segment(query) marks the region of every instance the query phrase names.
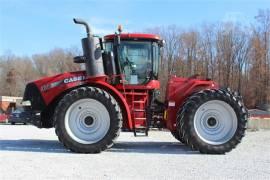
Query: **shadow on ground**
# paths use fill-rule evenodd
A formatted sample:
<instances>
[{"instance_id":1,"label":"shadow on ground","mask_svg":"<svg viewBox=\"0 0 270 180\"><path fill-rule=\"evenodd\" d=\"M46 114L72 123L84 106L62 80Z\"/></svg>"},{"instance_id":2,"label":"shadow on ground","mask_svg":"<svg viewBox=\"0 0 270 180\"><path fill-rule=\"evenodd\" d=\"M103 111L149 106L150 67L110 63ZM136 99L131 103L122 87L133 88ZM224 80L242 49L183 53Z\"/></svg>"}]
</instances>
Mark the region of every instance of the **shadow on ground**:
<instances>
[{"instance_id":1,"label":"shadow on ground","mask_svg":"<svg viewBox=\"0 0 270 180\"><path fill-rule=\"evenodd\" d=\"M155 142L151 141L147 142L132 142L122 141L118 141L112 148L107 151L112 152L131 153L147 153L167 154L198 154L198 152L194 151L193 152L190 148L179 142Z\"/></svg>"},{"instance_id":2,"label":"shadow on ground","mask_svg":"<svg viewBox=\"0 0 270 180\"><path fill-rule=\"evenodd\" d=\"M166 154L199 154L195 151L192 151L187 147L183 144L176 142L135 142L121 141L117 141L115 145L110 149L106 152L121 153L135 153ZM57 153L70 153L70 151L63 147L62 144L55 140L46 140L22 139L20 140L0 140L0 151L13 151L32 152L36 152Z\"/></svg>"},{"instance_id":3,"label":"shadow on ground","mask_svg":"<svg viewBox=\"0 0 270 180\"><path fill-rule=\"evenodd\" d=\"M15 151L34 152L39 152L58 153L63 153L70 152L62 146L62 144L57 141L53 140L41 140L27 139L22 139L20 140L0 140L0 151Z\"/></svg>"}]
</instances>

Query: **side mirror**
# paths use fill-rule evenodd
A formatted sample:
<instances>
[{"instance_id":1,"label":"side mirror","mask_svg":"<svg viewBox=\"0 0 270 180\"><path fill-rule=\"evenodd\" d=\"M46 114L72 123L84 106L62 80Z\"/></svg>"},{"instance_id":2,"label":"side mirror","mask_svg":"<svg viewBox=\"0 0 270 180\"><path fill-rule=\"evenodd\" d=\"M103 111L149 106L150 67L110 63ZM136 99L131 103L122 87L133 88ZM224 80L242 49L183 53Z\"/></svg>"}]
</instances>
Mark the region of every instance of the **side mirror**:
<instances>
[{"instance_id":1,"label":"side mirror","mask_svg":"<svg viewBox=\"0 0 270 180\"><path fill-rule=\"evenodd\" d=\"M102 54L103 62L105 73L106 75L111 76L116 74L116 70L115 66L114 55L112 51L104 51Z\"/></svg>"}]
</instances>

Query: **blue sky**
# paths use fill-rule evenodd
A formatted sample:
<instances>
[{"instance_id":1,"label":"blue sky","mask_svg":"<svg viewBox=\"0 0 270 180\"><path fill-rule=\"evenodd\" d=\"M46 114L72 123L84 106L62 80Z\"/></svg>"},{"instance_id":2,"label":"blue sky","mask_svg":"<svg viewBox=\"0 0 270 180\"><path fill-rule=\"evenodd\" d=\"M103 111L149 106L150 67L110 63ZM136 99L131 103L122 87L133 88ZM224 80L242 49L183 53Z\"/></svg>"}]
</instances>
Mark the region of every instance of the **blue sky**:
<instances>
[{"instance_id":1,"label":"blue sky","mask_svg":"<svg viewBox=\"0 0 270 180\"><path fill-rule=\"evenodd\" d=\"M214 23L222 21L237 21L247 23L254 21L254 17L257 13L258 9L263 9L270 8L270 0L177 0L119 0L115 1L103 0L48 0L44 1L40 0L0 0L0 55L4 53L11 52L17 55L31 55L37 53L43 53L57 47L64 48L80 47L80 40L84 35L83 29L73 24L72 17L79 17L88 21L95 33L103 34L114 33L118 24L122 24L124 31L132 32L137 31L142 31L145 29L158 26L175 25L186 28L200 26L203 22Z\"/></svg>"}]
</instances>

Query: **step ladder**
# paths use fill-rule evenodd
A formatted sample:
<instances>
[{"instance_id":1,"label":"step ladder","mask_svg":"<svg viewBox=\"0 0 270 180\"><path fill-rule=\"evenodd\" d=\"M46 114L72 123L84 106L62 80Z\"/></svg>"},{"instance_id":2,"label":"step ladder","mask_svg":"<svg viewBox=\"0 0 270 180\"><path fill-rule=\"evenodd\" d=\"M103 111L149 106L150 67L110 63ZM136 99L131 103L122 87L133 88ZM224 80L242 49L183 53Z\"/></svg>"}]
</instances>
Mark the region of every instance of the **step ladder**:
<instances>
[{"instance_id":1,"label":"step ladder","mask_svg":"<svg viewBox=\"0 0 270 180\"><path fill-rule=\"evenodd\" d=\"M148 136L148 129L149 131L146 113L146 109L145 107L146 103L146 99L142 101L133 101L134 107L133 105L134 109L132 110L133 118L134 130L133 128L134 135L135 137L139 135L142 136ZM143 121L145 126L137 126L136 123L138 121ZM139 105L139 109L137 106L135 105ZM142 115L140 114L143 114L143 117L141 117Z\"/></svg>"},{"instance_id":2,"label":"step ladder","mask_svg":"<svg viewBox=\"0 0 270 180\"><path fill-rule=\"evenodd\" d=\"M130 103L131 109L131 115L132 119L134 136L136 137L139 136L148 136L148 132L149 128L147 120L146 107L147 106L148 94L147 92L134 92L134 90L130 91L132 92L126 92L125 95L129 96L129 94L132 98L131 105ZM144 124L143 126L137 124ZM137 100L138 99L140 100Z\"/></svg>"}]
</instances>

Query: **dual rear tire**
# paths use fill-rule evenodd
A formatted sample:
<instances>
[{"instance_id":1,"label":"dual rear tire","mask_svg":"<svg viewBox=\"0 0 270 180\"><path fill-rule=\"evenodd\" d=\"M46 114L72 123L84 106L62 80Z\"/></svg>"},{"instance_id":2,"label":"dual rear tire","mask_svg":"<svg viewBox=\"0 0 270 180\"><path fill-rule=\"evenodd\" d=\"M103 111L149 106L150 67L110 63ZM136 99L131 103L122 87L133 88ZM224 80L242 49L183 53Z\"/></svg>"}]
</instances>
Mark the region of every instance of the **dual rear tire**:
<instances>
[{"instance_id":1,"label":"dual rear tire","mask_svg":"<svg viewBox=\"0 0 270 180\"><path fill-rule=\"evenodd\" d=\"M240 98L235 97L231 92L224 90L203 90L189 97L177 114L177 127L176 136L181 142L202 153L215 154L223 154L230 151L240 143L245 134L248 113Z\"/></svg>"}]
</instances>

